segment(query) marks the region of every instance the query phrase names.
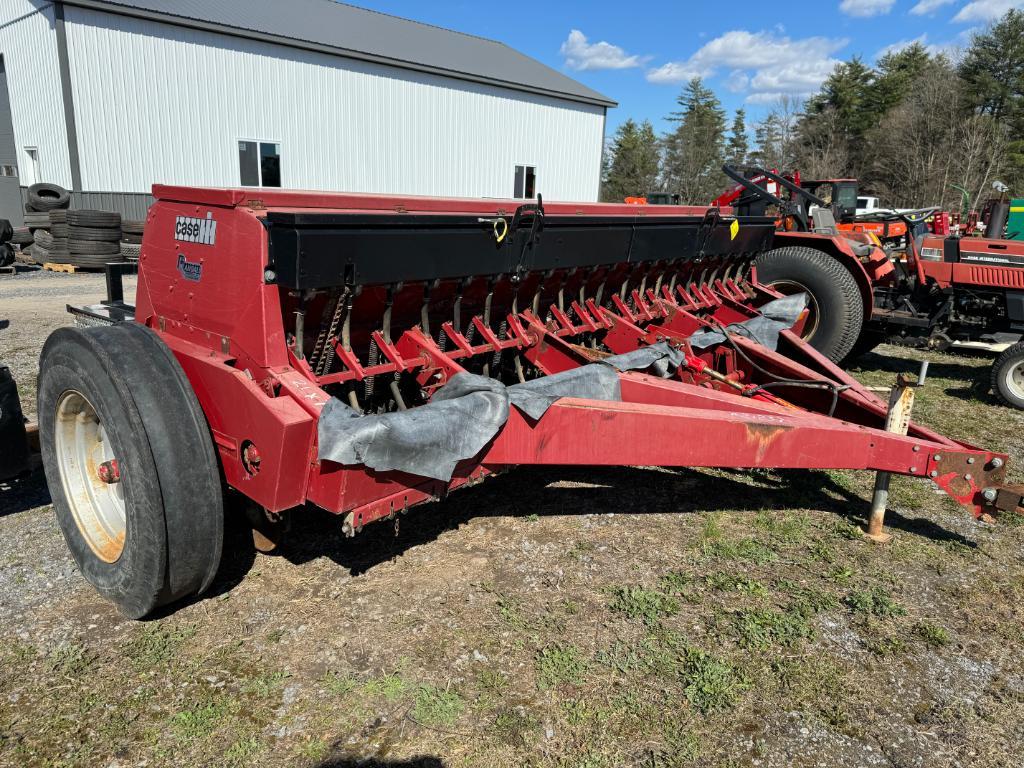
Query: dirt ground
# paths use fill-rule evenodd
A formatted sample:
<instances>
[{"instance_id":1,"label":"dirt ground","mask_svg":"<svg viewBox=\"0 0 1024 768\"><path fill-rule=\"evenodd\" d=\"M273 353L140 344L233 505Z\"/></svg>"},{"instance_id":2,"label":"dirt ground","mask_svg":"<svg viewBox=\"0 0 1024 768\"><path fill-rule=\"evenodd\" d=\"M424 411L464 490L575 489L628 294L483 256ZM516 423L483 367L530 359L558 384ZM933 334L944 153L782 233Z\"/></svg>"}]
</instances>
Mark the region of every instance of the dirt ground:
<instances>
[{"instance_id":1,"label":"dirt ground","mask_svg":"<svg viewBox=\"0 0 1024 768\"><path fill-rule=\"evenodd\" d=\"M379 523L347 541L336 518L312 509L296 512L293 534L280 555L255 554L245 529L231 524L220 574L208 595L143 623L124 620L80 579L57 530L42 477L0 489L0 766L517 766L599 768L615 766L844 767L1020 766L1024 756L1024 525L978 523L924 482L895 478L888 521L896 538L887 546L870 545L857 534L873 478L848 472L547 468L518 470L407 513L397 525ZM987 394L988 358L930 354L932 379L918 395L917 418L941 431L1024 459L1024 418ZM95 301L104 292L100 277L38 274L0 280L0 358L12 367L32 413L38 350L50 330L68 322L64 304ZM874 385L888 384L899 370L915 369L921 354L884 346L861 360L854 373Z\"/></svg>"}]
</instances>

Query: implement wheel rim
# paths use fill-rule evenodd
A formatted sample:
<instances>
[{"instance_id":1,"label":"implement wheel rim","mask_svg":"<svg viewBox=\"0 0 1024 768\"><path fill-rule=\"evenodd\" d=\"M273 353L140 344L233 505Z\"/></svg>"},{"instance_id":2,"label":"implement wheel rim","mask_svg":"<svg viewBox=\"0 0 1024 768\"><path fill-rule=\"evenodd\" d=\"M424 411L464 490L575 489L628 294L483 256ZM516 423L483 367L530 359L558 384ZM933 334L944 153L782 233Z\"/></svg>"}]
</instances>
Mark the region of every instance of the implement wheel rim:
<instances>
[{"instance_id":1,"label":"implement wheel rim","mask_svg":"<svg viewBox=\"0 0 1024 768\"><path fill-rule=\"evenodd\" d=\"M1024 400L1024 358L1007 367L1003 375L1003 381L1008 391L1019 399Z\"/></svg>"},{"instance_id":2,"label":"implement wheel rim","mask_svg":"<svg viewBox=\"0 0 1024 768\"><path fill-rule=\"evenodd\" d=\"M820 311L818 301L812 291L802 284L793 280L778 280L767 284L774 290L786 296L802 293L806 294L808 298L807 309L808 315L800 338L806 341L810 341L818 329L820 321Z\"/></svg>"},{"instance_id":3,"label":"implement wheel rim","mask_svg":"<svg viewBox=\"0 0 1024 768\"><path fill-rule=\"evenodd\" d=\"M124 549L127 526L126 508L123 481L118 478L113 481L103 479L101 467L118 466L112 444L94 406L78 391L70 390L63 393L57 402L54 424L54 443L57 462L64 493L76 524L83 537L98 558L107 563L116 563Z\"/></svg>"}]
</instances>

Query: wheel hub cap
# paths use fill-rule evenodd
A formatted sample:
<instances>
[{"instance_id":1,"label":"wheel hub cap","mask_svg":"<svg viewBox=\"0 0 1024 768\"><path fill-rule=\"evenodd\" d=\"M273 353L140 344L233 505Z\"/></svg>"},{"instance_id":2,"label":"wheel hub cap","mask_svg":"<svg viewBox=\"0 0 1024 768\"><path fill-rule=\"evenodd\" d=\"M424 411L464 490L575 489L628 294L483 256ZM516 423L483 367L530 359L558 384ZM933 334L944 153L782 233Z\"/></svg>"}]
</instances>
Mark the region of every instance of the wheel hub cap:
<instances>
[{"instance_id":1,"label":"wheel hub cap","mask_svg":"<svg viewBox=\"0 0 1024 768\"><path fill-rule=\"evenodd\" d=\"M126 532L126 509L120 464L114 454L113 447L94 407L80 392L66 391L58 400L55 417L55 451L64 493L79 531L97 557L108 563L116 562L123 552Z\"/></svg>"}]
</instances>

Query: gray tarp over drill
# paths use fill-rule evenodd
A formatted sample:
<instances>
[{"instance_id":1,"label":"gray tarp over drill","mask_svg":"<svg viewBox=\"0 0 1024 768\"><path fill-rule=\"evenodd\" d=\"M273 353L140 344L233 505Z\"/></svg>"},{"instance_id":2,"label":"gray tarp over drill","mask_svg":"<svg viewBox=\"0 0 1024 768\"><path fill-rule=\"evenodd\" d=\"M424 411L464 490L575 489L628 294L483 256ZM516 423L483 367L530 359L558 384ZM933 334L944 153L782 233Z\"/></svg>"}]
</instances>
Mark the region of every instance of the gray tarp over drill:
<instances>
[{"instance_id":1,"label":"gray tarp over drill","mask_svg":"<svg viewBox=\"0 0 1024 768\"><path fill-rule=\"evenodd\" d=\"M335 397L324 404L318 424L319 459L346 465L363 465L378 471L395 470L448 482L458 462L476 456L507 422L511 404L532 419L538 421L555 401L563 397L610 401L622 400L617 371L653 369L662 376L682 363L683 354L665 341L567 371L507 387L495 379L466 372L455 374L447 384L437 390L429 403L412 409L382 414L363 415ZM806 304L806 295L800 294L768 303L760 308L761 316L727 327L728 332L745 335L774 350L780 330L791 327ZM704 331L690 338L690 344L701 349L726 339L719 331Z\"/></svg>"}]
</instances>

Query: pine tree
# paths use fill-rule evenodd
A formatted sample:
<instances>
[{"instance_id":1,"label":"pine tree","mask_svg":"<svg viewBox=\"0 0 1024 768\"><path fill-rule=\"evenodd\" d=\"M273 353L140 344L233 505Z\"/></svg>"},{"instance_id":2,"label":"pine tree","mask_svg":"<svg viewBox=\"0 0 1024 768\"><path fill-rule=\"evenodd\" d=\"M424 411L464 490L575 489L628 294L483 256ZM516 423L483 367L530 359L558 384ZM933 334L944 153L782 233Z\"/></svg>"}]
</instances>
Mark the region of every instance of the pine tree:
<instances>
[{"instance_id":1,"label":"pine tree","mask_svg":"<svg viewBox=\"0 0 1024 768\"><path fill-rule=\"evenodd\" d=\"M873 83L868 93L869 107L879 118L905 99L909 94L913 84L927 68L931 60L929 53L921 43L916 42L900 50L883 55L878 61Z\"/></svg>"},{"instance_id":2,"label":"pine tree","mask_svg":"<svg viewBox=\"0 0 1024 768\"><path fill-rule=\"evenodd\" d=\"M725 178L721 170L725 152L725 115L717 96L704 86L700 78L694 78L687 85L676 101L681 110L670 115L668 119L678 123L678 127L664 138L665 158L663 185L666 191L680 195L683 203L705 204L718 195L725 184Z\"/></svg>"},{"instance_id":3,"label":"pine tree","mask_svg":"<svg viewBox=\"0 0 1024 768\"><path fill-rule=\"evenodd\" d=\"M602 187L602 199L611 202L622 202L626 196L641 196L655 190L659 169L659 154L657 138L649 121L645 121L639 126L631 119L627 119L617 130L608 153L607 170Z\"/></svg>"},{"instance_id":4,"label":"pine tree","mask_svg":"<svg viewBox=\"0 0 1024 768\"><path fill-rule=\"evenodd\" d=\"M959 68L958 75L965 81L978 109L983 113L991 114L997 118L1006 117L1013 119L1024 110L1024 11L1010 10L1005 16L986 31L974 36Z\"/></svg>"},{"instance_id":5,"label":"pine tree","mask_svg":"<svg viewBox=\"0 0 1024 768\"><path fill-rule=\"evenodd\" d=\"M745 122L746 118L745 111L741 108L736 111L726 149L726 158L728 163L735 167L740 167L746 164L749 151L749 142Z\"/></svg>"},{"instance_id":6,"label":"pine tree","mask_svg":"<svg viewBox=\"0 0 1024 768\"><path fill-rule=\"evenodd\" d=\"M974 36L958 70L959 77L963 80L975 111L991 115L1003 124L1009 135L1009 141L1002 163L1005 170L1003 174L1014 195L1024 195L1024 10L1011 10L986 31Z\"/></svg>"}]
</instances>

